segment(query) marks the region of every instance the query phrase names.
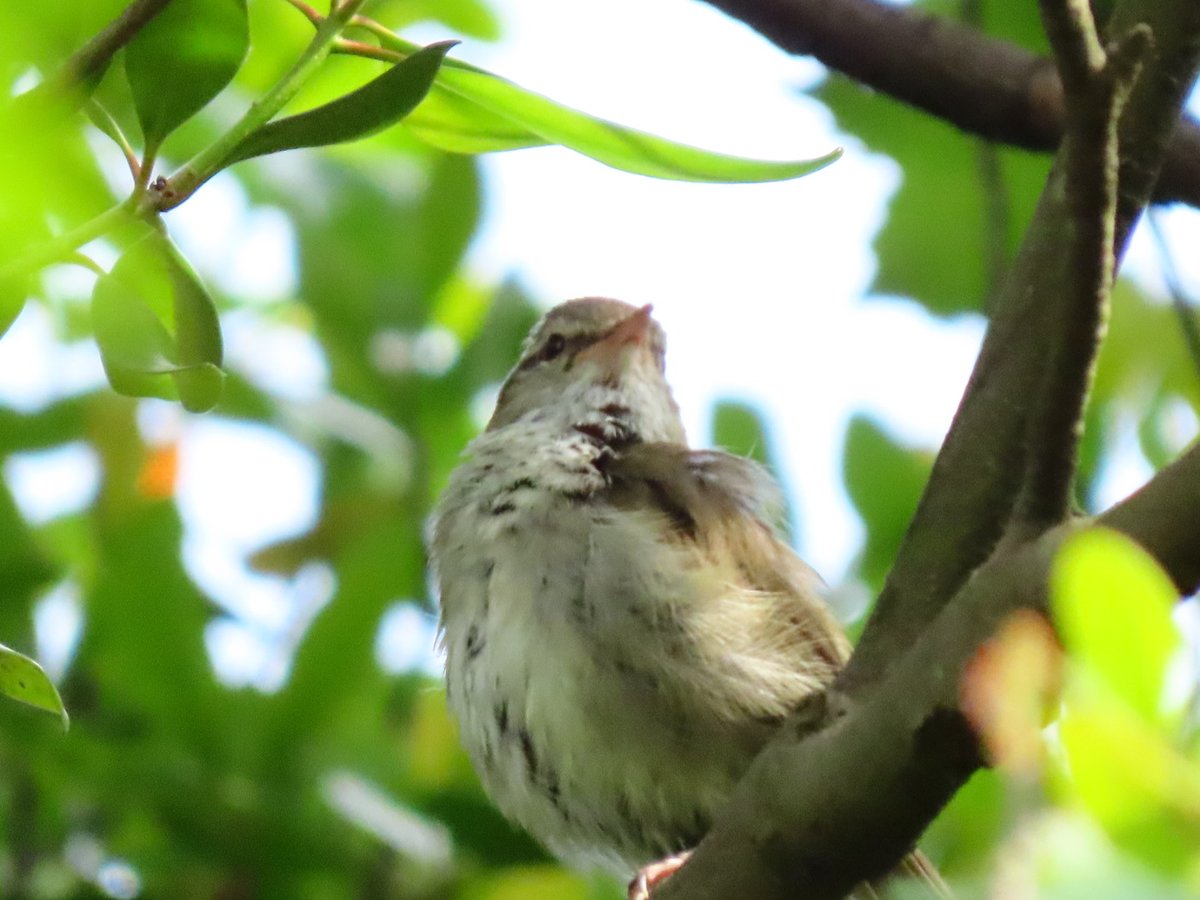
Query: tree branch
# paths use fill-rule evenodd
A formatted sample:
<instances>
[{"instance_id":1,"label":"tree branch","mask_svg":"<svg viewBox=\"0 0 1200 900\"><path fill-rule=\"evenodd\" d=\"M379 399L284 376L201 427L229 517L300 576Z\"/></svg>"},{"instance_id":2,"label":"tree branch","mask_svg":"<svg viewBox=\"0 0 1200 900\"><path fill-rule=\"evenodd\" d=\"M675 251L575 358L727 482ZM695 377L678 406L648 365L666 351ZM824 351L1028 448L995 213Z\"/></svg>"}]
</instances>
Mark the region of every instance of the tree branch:
<instances>
[{"instance_id":1,"label":"tree branch","mask_svg":"<svg viewBox=\"0 0 1200 900\"><path fill-rule=\"evenodd\" d=\"M1056 148L1063 130L1064 108L1063 90L1052 61L954 21L911 7L870 0L705 0L727 14L746 23L788 52L808 55L862 83L989 140L1045 152ZM1180 201L1200 207L1200 125L1189 119L1182 125L1171 144L1154 198L1156 202Z\"/></svg>"},{"instance_id":2,"label":"tree branch","mask_svg":"<svg viewBox=\"0 0 1200 900\"><path fill-rule=\"evenodd\" d=\"M998 297L979 358L912 522L855 653L837 683L838 707L882 677L891 661L905 652L975 568L983 563L1004 534L1028 472L1012 461L1027 458L1030 423L1058 376L1047 373L1064 327L1074 327L1079 309L1070 305L1077 292L1077 257L1096 252L1094 245L1077 249L1067 178L1069 147L1059 154L1010 274ZM1120 7L1109 29L1113 34L1130 34L1142 26L1141 15L1156 37L1155 48L1126 101L1118 128L1120 155L1119 185L1111 258L1119 261L1138 215L1148 200L1169 139L1200 57L1200 4L1183 0L1145 0ZM1029 336L1051 335L1049 345Z\"/></svg>"},{"instance_id":3,"label":"tree branch","mask_svg":"<svg viewBox=\"0 0 1200 900\"><path fill-rule=\"evenodd\" d=\"M1188 595L1200 590L1200 443L1196 443L1172 464L1163 469L1143 487L1099 517L1099 523L1123 532L1140 544L1157 559L1173 580L1181 595Z\"/></svg>"},{"instance_id":4,"label":"tree branch","mask_svg":"<svg viewBox=\"0 0 1200 900\"><path fill-rule=\"evenodd\" d=\"M1098 58L1085 35L1061 33L1056 37L1072 89L1104 109L1071 109L1077 131L1061 150L994 316L969 385L896 563L857 650L831 698L836 707L825 728L813 734L809 709L803 722L789 723L756 760L690 861L655 893L656 900L725 898L729 896L835 898L892 868L980 762L976 739L960 708L960 684L966 664L1009 615L1021 608L1045 610L1045 587L1051 558L1072 525L1024 539L1024 530L997 549L1027 470L1029 430L1041 406L1052 412L1072 390L1065 425L1074 428L1091 358L1099 299L1150 191L1170 134L1200 59L1200 5L1191 0L1129 0L1115 15L1109 33L1124 35L1106 68L1096 75ZM1200 449L1194 448L1100 521L1127 533L1159 559L1183 593L1200 585ZM1158 38L1117 127L1121 199L1114 202L1111 154L1108 173L1071 173L1070 166L1089 164L1089 153L1111 151L1113 122L1148 31ZM1037 439L1062 440L1063 421L1038 430ZM1061 377L1048 370L1062 361L1046 349L1060 349L1071 370ZM1089 247L1092 255L1081 280L1076 266ZM1053 486L1062 466L1052 461L1045 470ZM1069 318L1082 307L1086 317L1082 327ZM1080 341L1084 348L1067 348L1063 342Z\"/></svg>"},{"instance_id":5,"label":"tree branch","mask_svg":"<svg viewBox=\"0 0 1200 900\"><path fill-rule=\"evenodd\" d=\"M171 0L135 0L110 23L70 57L65 64L34 91L56 96L64 95L78 86L84 86L86 96L104 74L113 56L138 34L148 23L168 6Z\"/></svg>"},{"instance_id":6,"label":"tree branch","mask_svg":"<svg viewBox=\"0 0 1200 900\"><path fill-rule=\"evenodd\" d=\"M709 833L686 865L653 893L656 900L725 900L729 898L837 900L861 880L885 874L909 850L920 833L980 763L976 738L960 709L961 675L977 650L1017 610L1046 611L1045 587L1054 553L1066 536L1087 522L1060 527L989 561L930 625L921 641L867 700L818 734L786 727L753 764ZM1182 595L1200 589L1200 448L1199 444L1153 478L1144 488L1097 519L1097 523L1124 532L1148 550L1165 568Z\"/></svg>"},{"instance_id":7,"label":"tree branch","mask_svg":"<svg viewBox=\"0 0 1200 900\"><path fill-rule=\"evenodd\" d=\"M1069 240L1067 265L1072 274L1060 301L1052 304L1053 319L1047 321L1044 376L1030 423L1026 478L1013 524L1019 533L1036 535L1065 519L1069 511L1085 405L1106 318L1115 271L1114 234L1118 187L1118 121L1151 42L1149 30L1143 24L1120 36L1106 56L1086 0L1040 0L1043 18L1057 60L1067 98L1066 133L1060 159L1064 167Z\"/></svg>"}]
</instances>

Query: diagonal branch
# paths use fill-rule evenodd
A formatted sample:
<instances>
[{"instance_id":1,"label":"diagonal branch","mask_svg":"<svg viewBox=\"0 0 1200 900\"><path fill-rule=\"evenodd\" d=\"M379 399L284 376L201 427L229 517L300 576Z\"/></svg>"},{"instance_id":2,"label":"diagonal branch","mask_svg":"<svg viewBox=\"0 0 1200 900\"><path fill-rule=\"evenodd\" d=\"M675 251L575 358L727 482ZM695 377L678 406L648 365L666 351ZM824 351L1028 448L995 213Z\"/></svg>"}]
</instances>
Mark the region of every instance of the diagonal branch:
<instances>
[{"instance_id":1,"label":"diagonal branch","mask_svg":"<svg viewBox=\"0 0 1200 900\"><path fill-rule=\"evenodd\" d=\"M1041 0L1043 19L1058 63L1067 99L1067 132L1060 159L1065 168L1066 201L1071 235L1066 263L1074 275L1041 336L1046 343L1043 383L1035 402L1028 437L1028 469L1014 523L1018 533L1034 535L1064 520L1069 511L1085 405L1108 308L1115 267L1113 248L1118 186L1118 120L1150 45L1150 31L1141 25L1121 36L1106 56L1086 0Z\"/></svg>"},{"instance_id":2,"label":"diagonal branch","mask_svg":"<svg viewBox=\"0 0 1200 900\"><path fill-rule=\"evenodd\" d=\"M1084 523L1062 526L989 561L930 626L921 641L866 701L817 735L786 730L758 757L709 834L684 867L654 892L654 900L726 900L730 898L833 900L844 896L859 880L887 872L979 764L975 737L959 706L962 672L977 650L1013 613L1024 608L1045 611L1047 576L1055 551L1065 537ZM1183 595L1200 588L1200 444L1154 477L1143 489L1099 518L1098 523L1121 531L1144 546L1163 565Z\"/></svg>"},{"instance_id":3,"label":"diagonal branch","mask_svg":"<svg viewBox=\"0 0 1200 900\"><path fill-rule=\"evenodd\" d=\"M1074 151L1066 147L1053 168L1010 275L998 297L980 356L895 563L849 666L838 680L837 690L844 697L855 697L883 676L890 662L905 652L975 568L984 562L1006 531L1016 499L1026 482L1026 472L1012 461L1027 458L1029 428L1039 406L1053 414L1045 399L1057 376L1047 377L1048 355L1066 346L1078 310L1071 307L1078 279L1077 257L1097 252L1094 246L1077 245L1067 183L1067 155ZM1155 49L1125 103L1118 130L1120 153L1119 187L1111 257L1119 260L1138 216L1148 200L1200 55L1200 4L1183 0L1150 0L1120 6L1108 30L1116 35L1134 32L1144 23L1156 37ZM1085 320L1083 327L1094 345L1094 326Z\"/></svg>"},{"instance_id":4,"label":"diagonal branch","mask_svg":"<svg viewBox=\"0 0 1200 900\"><path fill-rule=\"evenodd\" d=\"M987 35L961 23L910 6L871 0L707 0L711 5L744 22L790 53L812 55L827 66L879 91L945 120L965 131L993 141L1041 151L1054 150L1062 134L1065 103L1053 62L1025 49ZM1174 136L1155 197L1157 202L1180 201L1200 207L1200 125L1189 119Z\"/></svg>"},{"instance_id":5,"label":"diagonal branch","mask_svg":"<svg viewBox=\"0 0 1200 900\"><path fill-rule=\"evenodd\" d=\"M810 723L790 723L756 760L709 833L683 868L655 892L656 899L714 900L731 896L833 898L888 870L912 847L922 830L980 763L976 740L958 705L964 665L1013 610L1043 607L1049 561L1070 526L1061 526L1029 540L1010 540L994 552L1023 481L1029 430L1039 403L1061 399L1089 363L1095 337L1086 335L1063 385L1047 374L1045 350L1073 337L1064 316L1081 303L1095 310L1097 277L1103 287L1149 194L1182 102L1200 63L1200 5L1191 0L1129 0L1116 14L1109 32L1129 36L1112 55L1113 98L1128 85L1147 30L1157 38L1119 123L1120 180L1115 229L1075 228L1077 209L1068 198L1069 165L1080 163L1070 142L1061 150L1000 301L974 373L888 584L834 699L845 701L839 717L814 734ZM1100 520L1140 541L1165 566L1183 593L1200 585L1200 449L1195 448ZM1097 243L1112 249L1077 286L1074 243ZM1089 57L1066 49L1067 66L1083 61L1079 80L1090 93L1097 82ZM1117 102L1108 105L1098 147L1108 147ZM1112 222L1111 174L1099 202ZM1046 340L1022 339L1046 329ZM1134 102L1150 107L1131 113Z\"/></svg>"}]
</instances>

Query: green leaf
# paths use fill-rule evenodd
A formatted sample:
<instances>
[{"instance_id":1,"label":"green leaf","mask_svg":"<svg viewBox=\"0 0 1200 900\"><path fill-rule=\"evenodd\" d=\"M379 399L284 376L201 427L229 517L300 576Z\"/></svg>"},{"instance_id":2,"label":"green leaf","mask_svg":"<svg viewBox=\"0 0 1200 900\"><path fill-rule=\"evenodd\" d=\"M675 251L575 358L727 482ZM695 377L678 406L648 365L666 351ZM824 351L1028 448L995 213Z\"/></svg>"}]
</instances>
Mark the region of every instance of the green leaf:
<instances>
[{"instance_id":1,"label":"green leaf","mask_svg":"<svg viewBox=\"0 0 1200 900\"><path fill-rule=\"evenodd\" d=\"M185 409L191 412L207 412L219 402L223 392L226 374L217 366L211 363L202 363L197 365L172 370L171 374L174 379L180 400Z\"/></svg>"},{"instance_id":2,"label":"green leaf","mask_svg":"<svg viewBox=\"0 0 1200 900\"><path fill-rule=\"evenodd\" d=\"M1200 838L1200 768L1180 753L1162 733L1121 707L1086 701L1070 704L1059 726L1072 785L1086 808L1118 844L1138 858L1163 871L1177 875L1194 865L1195 849Z\"/></svg>"},{"instance_id":3,"label":"green leaf","mask_svg":"<svg viewBox=\"0 0 1200 900\"><path fill-rule=\"evenodd\" d=\"M15 277L10 279L0 280L0 338L4 335L16 319L24 307L28 292L27 278L21 277Z\"/></svg>"},{"instance_id":4,"label":"green leaf","mask_svg":"<svg viewBox=\"0 0 1200 900\"><path fill-rule=\"evenodd\" d=\"M1061 634L1071 656L1098 676L1107 688L1147 722L1161 722L1165 674L1183 642L1170 614L1179 597L1167 576L1143 549L1117 532L1096 528L1074 535L1063 544L1056 560L1051 579L1052 608Z\"/></svg>"},{"instance_id":5,"label":"green leaf","mask_svg":"<svg viewBox=\"0 0 1200 900\"><path fill-rule=\"evenodd\" d=\"M214 304L195 273L166 238L155 231L128 249L109 273L97 280L92 297L93 325L106 373L115 391L131 396L180 399L189 411L206 411L219 400L223 386L221 334Z\"/></svg>"},{"instance_id":6,"label":"green leaf","mask_svg":"<svg viewBox=\"0 0 1200 900\"><path fill-rule=\"evenodd\" d=\"M714 407L712 422L712 444L734 454L755 460L769 470L781 488L780 496L787 497L773 451L768 424L758 409L747 403L726 399L717 401ZM793 511L787 503L782 511L782 529L790 539L794 539Z\"/></svg>"},{"instance_id":7,"label":"green leaf","mask_svg":"<svg viewBox=\"0 0 1200 900\"><path fill-rule=\"evenodd\" d=\"M994 253L1010 259L1033 209L1049 163L1046 156L1009 148L991 148L998 171L992 185L981 178L981 142L947 123L841 76L832 75L811 94L829 106L836 116L839 127L856 135L872 150L886 153L902 166L902 183L890 202L887 218L874 241L879 267L870 290L875 293L913 297L935 314L947 315L981 308L993 285L985 263Z\"/></svg>"},{"instance_id":8,"label":"green leaf","mask_svg":"<svg viewBox=\"0 0 1200 900\"><path fill-rule=\"evenodd\" d=\"M61 717L65 728L69 726L69 718L59 693L42 668L36 661L0 643L0 693L20 702L57 714Z\"/></svg>"},{"instance_id":9,"label":"green leaf","mask_svg":"<svg viewBox=\"0 0 1200 900\"><path fill-rule=\"evenodd\" d=\"M227 85L239 68L250 45L245 0L174 0L144 28L125 49L125 68L147 148L156 148L167 135L201 109Z\"/></svg>"},{"instance_id":10,"label":"green leaf","mask_svg":"<svg viewBox=\"0 0 1200 900\"><path fill-rule=\"evenodd\" d=\"M835 161L842 154L840 147L818 158L806 160L772 161L743 158L694 148L579 112L477 67L449 59L440 70L428 102L419 106L405 122L419 137L448 151L477 153L554 143L562 145L616 169L663 179L700 182L735 183L780 181L807 175ZM393 36L384 42L407 55L418 51L418 46Z\"/></svg>"},{"instance_id":11,"label":"green leaf","mask_svg":"<svg viewBox=\"0 0 1200 900\"><path fill-rule=\"evenodd\" d=\"M712 426L712 441L714 445L734 454L751 458L765 465L769 464L768 454L769 450L765 423L756 409L748 404L731 400L719 400L714 407Z\"/></svg>"},{"instance_id":12,"label":"green leaf","mask_svg":"<svg viewBox=\"0 0 1200 900\"><path fill-rule=\"evenodd\" d=\"M866 528L866 535L858 573L870 586L879 587L889 569L913 514L928 476L931 460L929 453L904 447L897 443L877 424L862 416L854 416L848 426L843 457L843 476L847 491Z\"/></svg>"},{"instance_id":13,"label":"green leaf","mask_svg":"<svg viewBox=\"0 0 1200 900\"><path fill-rule=\"evenodd\" d=\"M204 364L220 367L223 359L223 346L218 317L214 302L195 272L169 241L163 240L160 244L173 294L173 307L178 361L185 366Z\"/></svg>"},{"instance_id":14,"label":"green leaf","mask_svg":"<svg viewBox=\"0 0 1200 900\"><path fill-rule=\"evenodd\" d=\"M351 93L309 111L269 123L246 138L232 154L231 162L294 148L321 146L352 141L372 134L404 118L418 105L428 92L445 55L458 41L445 41L429 45L395 65L384 73Z\"/></svg>"}]
</instances>

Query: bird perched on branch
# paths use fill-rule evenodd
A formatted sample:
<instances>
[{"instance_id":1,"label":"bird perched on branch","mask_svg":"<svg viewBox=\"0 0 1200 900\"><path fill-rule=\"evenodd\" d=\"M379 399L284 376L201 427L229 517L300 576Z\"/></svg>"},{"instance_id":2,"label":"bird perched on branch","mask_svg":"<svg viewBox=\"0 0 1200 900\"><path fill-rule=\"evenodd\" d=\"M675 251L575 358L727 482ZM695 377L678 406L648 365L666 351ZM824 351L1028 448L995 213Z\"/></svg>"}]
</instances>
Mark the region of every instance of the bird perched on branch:
<instances>
[{"instance_id":1,"label":"bird perched on branch","mask_svg":"<svg viewBox=\"0 0 1200 900\"><path fill-rule=\"evenodd\" d=\"M690 449L665 373L665 338L649 309L597 297L559 304L534 327L501 391L493 418L454 473L437 507L432 553L440 597L448 701L473 764L496 805L567 863L639 875L630 896L642 896L698 843L751 760L789 713L826 686L847 660L851 647L823 600L820 578L778 538L771 524L777 489L758 464L723 452Z\"/></svg>"}]
</instances>

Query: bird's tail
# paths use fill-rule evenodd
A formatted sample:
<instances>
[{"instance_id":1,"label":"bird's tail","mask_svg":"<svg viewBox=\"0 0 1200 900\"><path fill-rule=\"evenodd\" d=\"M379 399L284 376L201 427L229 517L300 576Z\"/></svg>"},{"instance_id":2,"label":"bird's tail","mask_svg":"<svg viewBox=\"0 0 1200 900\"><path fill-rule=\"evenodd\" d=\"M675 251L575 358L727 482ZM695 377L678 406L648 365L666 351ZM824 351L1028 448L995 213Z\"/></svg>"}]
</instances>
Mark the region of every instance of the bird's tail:
<instances>
[{"instance_id":1,"label":"bird's tail","mask_svg":"<svg viewBox=\"0 0 1200 900\"><path fill-rule=\"evenodd\" d=\"M885 885L897 879L905 879L919 882L925 887L930 900L953 900L954 894L931 861L919 850L914 850L886 877L877 881L862 884L856 887L846 900L880 900Z\"/></svg>"}]
</instances>

